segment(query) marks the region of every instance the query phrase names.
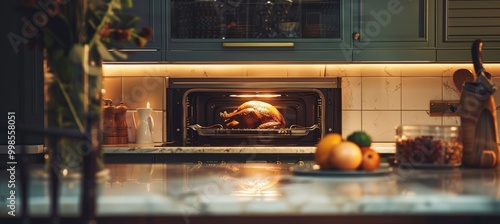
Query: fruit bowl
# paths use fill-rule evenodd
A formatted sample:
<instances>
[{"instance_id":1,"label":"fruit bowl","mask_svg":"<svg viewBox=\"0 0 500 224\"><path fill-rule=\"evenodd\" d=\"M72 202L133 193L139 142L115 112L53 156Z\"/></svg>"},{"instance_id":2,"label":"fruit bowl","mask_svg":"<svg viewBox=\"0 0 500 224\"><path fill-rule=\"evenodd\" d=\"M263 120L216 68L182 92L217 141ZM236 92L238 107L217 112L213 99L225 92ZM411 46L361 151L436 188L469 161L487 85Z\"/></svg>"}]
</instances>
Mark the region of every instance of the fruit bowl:
<instances>
[{"instance_id":1,"label":"fruit bowl","mask_svg":"<svg viewBox=\"0 0 500 224\"><path fill-rule=\"evenodd\" d=\"M373 171L378 169L380 165L380 156L377 151L370 147L371 143L371 137L366 132L360 131L356 131L347 137L347 139L343 139L341 135L337 133L331 133L326 135L320 140L316 146L315 157L315 161L321 170L348 171Z\"/></svg>"},{"instance_id":2,"label":"fruit bowl","mask_svg":"<svg viewBox=\"0 0 500 224\"><path fill-rule=\"evenodd\" d=\"M340 170L326 170L322 169L317 165L310 167L298 166L292 167L292 171L295 175L302 176L306 176L329 177L361 177L382 176L387 175L391 173L393 169L389 164L381 164L379 168L375 170L366 171L364 170L352 170L348 171Z\"/></svg>"}]
</instances>

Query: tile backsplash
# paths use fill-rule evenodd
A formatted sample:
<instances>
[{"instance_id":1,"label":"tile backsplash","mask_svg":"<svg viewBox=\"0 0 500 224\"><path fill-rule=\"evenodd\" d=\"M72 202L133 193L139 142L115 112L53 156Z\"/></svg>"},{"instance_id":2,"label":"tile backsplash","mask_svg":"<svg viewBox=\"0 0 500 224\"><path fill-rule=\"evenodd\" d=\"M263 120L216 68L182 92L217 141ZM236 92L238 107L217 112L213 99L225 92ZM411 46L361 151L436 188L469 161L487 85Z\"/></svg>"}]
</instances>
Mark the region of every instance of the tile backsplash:
<instances>
[{"instance_id":1,"label":"tile backsplash","mask_svg":"<svg viewBox=\"0 0 500 224\"><path fill-rule=\"evenodd\" d=\"M460 94L453 82L453 73L457 70L463 68L473 71L472 64L290 64L262 65L240 64L141 64L105 64L104 69L103 89L105 89L104 98L111 98L115 104L122 102L132 111L140 107L145 107L149 101L154 111L165 112L155 122L157 126L162 127L162 136L155 135L155 142L163 141L166 134L165 126L163 122L166 113L165 108L165 77L235 77L239 76L258 77L310 77L337 76L342 77L342 133L345 137L354 130L364 130L371 134L375 142L394 142L395 128L400 125L460 125L459 117L429 116L429 105L431 100L459 100ZM485 64L484 66L493 76L493 81L500 87L500 78L495 77L495 73L500 76L500 64ZM496 92L494 96L496 105L500 105L500 93Z\"/></svg>"}]
</instances>

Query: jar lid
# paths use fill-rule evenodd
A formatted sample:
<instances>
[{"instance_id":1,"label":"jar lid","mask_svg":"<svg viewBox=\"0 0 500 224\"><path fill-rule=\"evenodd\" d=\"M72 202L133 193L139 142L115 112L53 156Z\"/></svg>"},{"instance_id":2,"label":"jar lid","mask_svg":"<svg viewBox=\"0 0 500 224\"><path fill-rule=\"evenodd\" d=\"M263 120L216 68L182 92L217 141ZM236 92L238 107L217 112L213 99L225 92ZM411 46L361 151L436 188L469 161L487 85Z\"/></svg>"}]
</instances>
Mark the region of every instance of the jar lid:
<instances>
[{"instance_id":1,"label":"jar lid","mask_svg":"<svg viewBox=\"0 0 500 224\"><path fill-rule=\"evenodd\" d=\"M396 130L396 131L397 136L407 136L411 137L416 136L424 136L445 137L451 137L455 138L460 136L460 127L458 126L451 126L444 125L446 126L434 125L411 125L409 126L399 126Z\"/></svg>"}]
</instances>

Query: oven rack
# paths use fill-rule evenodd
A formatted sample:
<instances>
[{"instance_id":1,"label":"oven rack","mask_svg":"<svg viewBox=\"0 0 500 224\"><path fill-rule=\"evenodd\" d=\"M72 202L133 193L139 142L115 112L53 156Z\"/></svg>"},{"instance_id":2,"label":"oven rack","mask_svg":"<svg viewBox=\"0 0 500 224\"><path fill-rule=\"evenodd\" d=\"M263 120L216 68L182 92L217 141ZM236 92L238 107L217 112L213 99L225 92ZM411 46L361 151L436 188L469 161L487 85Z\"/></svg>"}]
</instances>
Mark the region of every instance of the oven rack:
<instances>
[{"instance_id":1,"label":"oven rack","mask_svg":"<svg viewBox=\"0 0 500 224\"><path fill-rule=\"evenodd\" d=\"M196 132L201 136L218 137L239 137L237 138L246 137L302 137L307 135L314 130L319 129L319 125L316 124L309 127L305 127L297 125L292 125L288 128L272 129L232 129L224 128L222 124L217 124L210 126L205 127L198 124L188 126L188 128Z\"/></svg>"}]
</instances>

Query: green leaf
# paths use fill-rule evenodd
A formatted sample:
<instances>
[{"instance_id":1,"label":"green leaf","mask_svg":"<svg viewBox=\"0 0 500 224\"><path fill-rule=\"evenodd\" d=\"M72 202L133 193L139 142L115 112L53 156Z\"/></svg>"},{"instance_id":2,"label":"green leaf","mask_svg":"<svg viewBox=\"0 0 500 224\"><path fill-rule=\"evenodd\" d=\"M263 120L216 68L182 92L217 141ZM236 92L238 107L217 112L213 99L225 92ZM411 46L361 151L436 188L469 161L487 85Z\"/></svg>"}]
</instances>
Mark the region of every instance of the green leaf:
<instances>
[{"instance_id":1,"label":"green leaf","mask_svg":"<svg viewBox=\"0 0 500 224\"><path fill-rule=\"evenodd\" d=\"M121 10L122 8L121 2L120 1L122 0L113 0L109 3L109 7L114 8L112 9L117 9Z\"/></svg>"},{"instance_id":2,"label":"green leaf","mask_svg":"<svg viewBox=\"0 0 500 224\"><path fill-rule=\"evenodd\" d=\"M93 13L96 18L100 20L105 16L105 12L99 11L94 11L94 13Z\"/></svg>"},{"instance_id":3,"label":"green leaf","mask_svg":"<svg viewBox=\"0 0 500 224\"><path fill-rule=\"evenodd\" d=\"M66 47L65 43L55 34L48 28L46 27L42 29L44 36L44 38L50 38L52 43L51 43L54 48L56 43L60 46L57 47L63 48ZM49 43L44 43L47 44ZM46 36L48 37L45 37Z\"/></svg>"},{"instance_id":4,"label":"green leaf","mask_svg":"<svg viewBox=\"0 0 500 224\"><path fill-rule=\"evenodd\" d=\"M93 22L95 21L89 20L88 23L90 26L91 27L94 29L98 28L97 27L97 25Z\"/></svg>"},{"instance_id":5,"label":"green leaf","mask_svg":"<svg viewBox=\"0 0 500 224\"><path fill-rule=\"evenodd\" d=\"M116 61L112 54L109 51L106 47L100 40L96 40L95 42L97 50L103 60L110 61Z\"/></svg>"},{"instance_id":6,"label":"green leaf","mask_svg":"<svg viewBox=\"0 0 500 224\"><path fill-rule=\"evenodd\" d=\"M45 48L49 49L53 48L55 44L55 40L54 37L53 37L48 33L47 33L46 29L41 29L43 34L43 43L44 41Z\"/></svg>"},{"instance_id":7,"label":"green leaf","mask_svg":"<svg viewBox=\"0 0 500 224\"><path fill-rule=\"evenodd\" d=\"M72 102L71 101L66 89L64 87L60 80L56 79L56 81L60 90L61 90L62 95L64 98L69 109L76 124L81 132L84 132L85 130L83 125L79 118Z\"/></svg>"},{"instance_id":8,"label":"green leaf","mask_svg":"<svg viewBox=\"0 0 500 224\"><path fill-rule=\"evenodd\" d=\"M137 16L132 16L132 18L127 21L126 22L125 26L126 28L130 28L135 27L135 24L141 20L141 18Z\"/></svg>"},{"instance_id":9,"label":"green leaf","mask_svg":"<svg viewBox=\"0 0 500 224\"><path fill-rule=\"evenodd\" d=\"M128 56L127 54L123 52L118 50L119 49L113 48L111 52L116 56L122 59L126 59Z\"/></svg>"},{"instance_id":10,"label":"green leaf","mask_svg":"<svg viewBox=\"0 0 500 224\"><path fill-rule=\"evenodd\" d=\"M108 18L110 22L119 22L121 20L119 16L118 16L114 13L112 12L110 12L105 15L106 17L104 18Z\"/></svg>"},{"instance_id":11,"label":"green leaf","mask_svg":"<svg viewBox=\"0 0 500 224\"><path fill-rule=\"evenodd\" d=\"M131 0L121 0L121 4L126 7L128 8L132 8L133 6L133 1Z\"/></svg>"},{"instance_id":12,"label":"green leaf","mask_svg":"<svg viewBox=\"0 0 500 224\"><path fill-rule=\"evenodd\" d=\"M76 44L74 45L73 45L69 53L69 58L74 62L81 63L83 59L84 55L84 48L82 45Z\"/></svg>"}]
</instances>

